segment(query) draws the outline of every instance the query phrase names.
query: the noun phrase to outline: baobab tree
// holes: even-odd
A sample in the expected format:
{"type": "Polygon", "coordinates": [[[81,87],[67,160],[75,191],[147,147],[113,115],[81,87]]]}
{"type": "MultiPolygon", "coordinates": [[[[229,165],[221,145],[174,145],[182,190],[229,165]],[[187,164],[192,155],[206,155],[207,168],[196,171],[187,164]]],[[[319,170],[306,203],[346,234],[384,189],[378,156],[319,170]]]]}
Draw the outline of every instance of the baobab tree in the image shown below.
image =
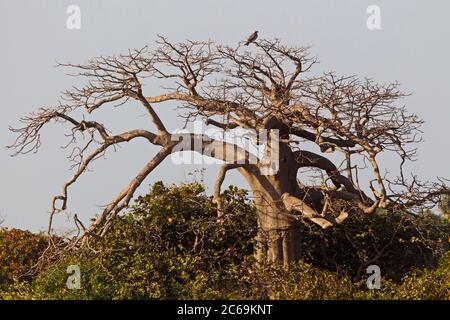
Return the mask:
{"type": "Polygon", "coordinates": [[[301,219],[310,220],[311,224],[326,229],[342,223],[351,216],[372,214],[379,209],[414,214],[416,210],[435,205],[448,189],[443,181],[421,183],[415,176],[407,177],[403,165],[415,157],[422,120],[395,103],[406,95],[400,91],[398,83],[380,85],[369,79],[360,79],[354,76],[339,76],[334,73],[312,75],[310,71],[317,61],[305,47],[287,46],[279,40],[257,40],[248,47],[239,44],[233,47],[217,44],[211,41],[173,43],[163,37],[158,37],[155,49],[144,48],[119,55],[97,57],[84,64],[60,64],[75,71],[73,75],[87,79],[84,86],[65,91],[56,107],[44,107],[20,120],[24,126],[10,129],[17,134],[17,139],[11,147],[15,155],[39,151],[41,129],[52,121],[68,125],[75,174],[63,185],[62,192],[53,198],[50,212],[49,233],[54,215],[67,209],[70,188],[95,160],[119,144],[141,138],[161,148],[100,213],[90,225],[84,227],[78,239],[105,235],[119,213],[128,207],[137,188],[169,155],[180,151],[180,140],[184,141],[183,148],[222,160],[213,195],[219,215],[218,224],[223,217],[220,194],[221,186],[228,171],[237,170],[248,184],[257,210],[258,230],[256,253],[258,259],[288,263],[299,258],[300,250],[298,224],[301,219]],[[187,124],[199,118],[208,126],[228,132],[243,130],[259,133],[269,132],[268,139],[254,140],[265,148],[264,155],[259,158],[243,145],[192,133],[175,134],[168,131],[158,114],[158,108],[164,101],[179,107],[187,124]],[[77,119],[74,113],[85,112],[88,119],[99,109],[124,104],[129,101],[138,104],[147,112],[150,121],[149,127],[113,134],[106,125],[93,120],[77,119]],[[398,155],[398,171],[395,177],[387,176],[380,165],[379,155],[385,153],[398,155]],[[143,85],[149,77],[165,84],[159,95],[146,95],[143,85]],[[321,180],[310,184],[298,174],[302,170],[308,170],[321,180]],[[276,152],[279,164],[276,170],[267,170],[271,164],[266,155],[276,152]]]}

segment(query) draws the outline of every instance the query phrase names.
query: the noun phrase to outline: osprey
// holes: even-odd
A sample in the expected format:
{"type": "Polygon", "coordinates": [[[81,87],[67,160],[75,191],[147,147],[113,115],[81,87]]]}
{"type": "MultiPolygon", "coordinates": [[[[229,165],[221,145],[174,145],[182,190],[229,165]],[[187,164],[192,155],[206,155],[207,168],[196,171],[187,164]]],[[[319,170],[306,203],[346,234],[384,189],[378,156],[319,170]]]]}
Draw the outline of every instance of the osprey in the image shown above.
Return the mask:
{"type": "Polygon", "coordinates": [[[256,40],[258,36],[258,31],[256,31],[253,33],[248,37],[246,42],[245,45],[248,46],[248,45],[256,40]]]}

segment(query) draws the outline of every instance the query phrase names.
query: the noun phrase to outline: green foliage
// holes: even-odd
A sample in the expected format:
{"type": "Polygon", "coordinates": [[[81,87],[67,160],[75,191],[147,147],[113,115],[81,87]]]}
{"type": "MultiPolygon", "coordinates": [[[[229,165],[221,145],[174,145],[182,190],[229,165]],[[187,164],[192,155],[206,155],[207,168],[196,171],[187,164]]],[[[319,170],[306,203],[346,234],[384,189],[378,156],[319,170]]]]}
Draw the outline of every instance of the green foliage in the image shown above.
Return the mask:
{"type": "Polygon", "coordinates": [[[201,184],[191,183],[178,186],[166,186],[162,183],[156,183],[145,196],[137,198],[133,207],[120,218],[104,239],[90,240],[90,247],[66,255],[58,263],[47,268],[36,278],[16,279],[32,265],[45,246],[44,237],[17,230],[3,230],[0,234],[0,256],[3,285],[0,289],[0,299],[266,299],[449,299],[450,256],[448,250],[449,224],[443,218],[427,214],[417,217],[381,212],[368,216],[350,217],[344,225],[324,232],[306,223],[301,223],[303,260],[287,267],[276,264],[256,265],[252,258],[256,226],[255,209],[249,201],[245,191],[231,187],[223,193],[225,217],[219,222],[215,206],[201,184]],[[365,269],[368,263],[380,265],[382,272],[382,290],[367,290],[365,283],[365,269]],[[66,287],[68,265],[79,265],[81,270],[81,290],[71,290],[66,287]]]}
{"type": "Polygon", "coordinates": [[[439,262],[438,268],[434,269],[427,268],[423,270],[416,270],[405,276],[400,286],[398,286],[395,296],[398,299],[425,299],[446,300],[450,300],[450,252],[447,252],[445,256],[439,262]]]}
{"type": "Polygon", "coordinates": [[[291,264],[288,269],[278,264],[269,264],[262,267],[258,272],[258,281],[260,288],[259,297],[266,298],[289,300],[294,299],[308,300],[315,299],[351,299],[356,287],[348,276],[341,276],[336,273],[316,268],[309,264],[302,261],[297,263],[291,264]]]}
{"type": "Polygon", "coordinates": [[[223,198],[226,215],[222,222],[217,222],[217,212],[210,197],[205,195],[203,187],[197,183],[168,187],[161,183],[156,183],[147,195],[137,198],[134,206],[130,212],[119,218],[116,224],[104,239],[91,243],[91,248],[101,253],[95,254],[89,250],[84,250],[63,260],[57,265],[49,269],[33,282],[36,297],[56,299],[148,299],[215,298],[223,296],[224,288],[230,288],[230,292],[238,291],[235,284],[240,285],[240,266],[251,260],[256,227],[255,213],[244,192],[235,188],[230,188],[224,192],[223,198]],[[69,290],[60,285],[65,283],[67,266],[72,264],[80,265],[82,277],[82,290],[69,290]]]}
{"type": "Polygon", "coordinates": [[[401,213],[380,211],[375,214],[370,215],[352,216],[341,225],[329,229],[325,232],[317,228],[311,228],[309,224],[304,223],[300,225],[301,232],[304,236],[302,241],[303,251],[303,259],[317,267],[337,272],[344,272],[359,280],[366,267],[371,264],[377,264],[383,271],[384,277],[397,281],[414,268],[423,268],[427,266],[436,266],[439,259],[446,251],[450,250],[450,245],[448,238],[450,231],[450,224],[438,216],[428,213],[417,216],[412,216],[401,213]]]}

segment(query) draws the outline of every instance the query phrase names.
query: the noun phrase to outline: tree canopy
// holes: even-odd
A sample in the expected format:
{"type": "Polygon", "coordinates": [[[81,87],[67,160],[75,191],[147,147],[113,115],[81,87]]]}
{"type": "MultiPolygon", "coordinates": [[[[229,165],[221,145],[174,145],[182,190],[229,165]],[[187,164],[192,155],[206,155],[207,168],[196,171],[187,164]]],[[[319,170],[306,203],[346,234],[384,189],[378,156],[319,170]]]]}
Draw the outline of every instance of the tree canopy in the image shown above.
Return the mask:
{"type": "Polygon", "coordinates": [[[180,151],[180,140],[185,142],[184,149],[205,154],[224,161],[213,193],[219,216],[222,211],[221,186],[228,170],[238,170],[249,184],[257,208],[259,252],[270,260],[292,261],[298,258],[298,221],[307,219],[325,229],[342,223],[351,215],[373,214],[377,210],[412,213],[437,204],[443,194],[449,194],[444,178],[434,182],[421,182],[417,176],[410,177],[404,170],[405,163],[415,159],[422,121],[397,102],[407,94],[400,91],[398,83],[379,84],[371,79],[337,75],[333,72],[317,75],[309,73],[318,60],[309,54],[309,48],[287,45],[279,40],[256,40],[247,47],[242,44],[228,46],[209,41],[189,41],[174,43],[160,35],[155,47],[130,50],[124,54],[96,57],[83,64],[64,63],[59,65],[73,70],[73,76],[85,79],[85,85],[66,90],[56,106],[44,107],[21,119],[24,126],[10,129],[19,135],[11,147],[16,154],[38,151],[41,144],[41,129],[52,121],[68,124],[74,175],[63,184],[62,192],[53,198],[49,226],[50,233],[53,216],[67,209],[70,188],[95,160],[118,145],[140,137],[161,148],[87,227],[75,215],[74,220],[82,235],[105,235],[121,212],[128,207],[136,190],[153,170],[172,153],[180,151]],[[157,113],[163,102],[172,103],[183,111],[181,115],[187,123],[199,118],[208,125],[228,131],[240,128],[258,134],[266,130],[271,137],[261,142],[254,136],[255,143],[265,146],[265,154],[259,159],[243,146],[213,139],[203,134],[171,134],[157,113]],[[147,112],[153,129],[140,128],[113,134],[107,126],[92,119],[92,115],[99,109],[122,105],[129,101],[136,103],[147,112]],[[398,171],[392,175],[384,172],[378,155],[392,153],[398,156],[398,171]],[[316,173],[321,180],[320,184],[311,184],[299,178],[298,172],[303,169],[316,173]],[[146,93],[145,84],[148,79],[158,80],[163,87],[158,95],[146,93]],[[328,153],[340,154],[343,160],[338,165],[328,153]],[[274,166],[269,155],[273,150],[277,155],[278,166],[274,166]],[[82,111],[87,117],[77,120],[75,113],[82,111]],[[368,178],[360,179],[363,171],[368,178]]]}

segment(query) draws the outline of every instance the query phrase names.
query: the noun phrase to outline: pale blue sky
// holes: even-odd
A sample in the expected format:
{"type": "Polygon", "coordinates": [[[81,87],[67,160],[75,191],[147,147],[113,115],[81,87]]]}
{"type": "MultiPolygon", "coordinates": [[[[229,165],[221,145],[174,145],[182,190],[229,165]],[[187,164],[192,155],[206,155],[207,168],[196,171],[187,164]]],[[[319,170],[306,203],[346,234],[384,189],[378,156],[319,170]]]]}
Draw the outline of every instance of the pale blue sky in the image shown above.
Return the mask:
{"type": "MultiPolygon", "coordinates": [[[[59,92],[75,84],[74,79],[66,76],[64,70],[52,67],[56,61],[82,62],[91,57],[101,54],[112,54],[148,44],[152,47],[157,34],[162,34],[175,41],[190,39],[206,40],[210,38],[218,42],[234,45],[256,29],[260,31],[260,37],[268,38],[277,37],[291,45],[310,45],[321,61],[317,71],[333,70],[342,74],[355,74],[382,82],[398,80],[404,90],[414,93],[404,101],[410,111],[416,113],[427,121],[423,128],[425,142],[419,146],[419,159],[408,168],[423,177],[450,176],[449,120],[450,82],[450,1],[423,1],[419,0],[373,1],[356,0],[328,1],[139,1],[73,1],[0,0],[0,71],[1,104],[0,131],[0,211],[7,226],[36,230],[45,228],[51,198],[71,174],[65,157],[68,153],[58,147],[64,143],[62,126],[50,126],[45,130],[43,146],[39,153],[11,159],[4,147],[14,139],[7,126],[18,124],[18,118],[44,105],[52,105],[57,101],[59,92]],[[381,7],[382,30],[371,31],[366,28],[366,9],[371,3],[381,7]],[[67,30],[66,25],[66,9],[71,3],[81,7],[81,30],[67,30]]],[[[69,211],[76,212],[85,222],[99,210],[96,206],[107,203],[156,150],[139,143],[131,143],[95,166],[95,171],[84,177],[73,190],[69,211]]],[[[140,192],[147,190],[147,184],[157,180],[172,182],[186,181],[193,166],[176,166],[167,161],[149,176],[140,192]]],[[[113,128],[120,129],[147,125],[139,110],[124,108],[102,115],[102,120],[112,122],[113,128]]],[[[159,112],[173,130],[181,125],[169,108],[159,112]]],[[[207,185],[211,186],[217,166],[207,167],[205,178],[207,185]]],[[[237,175],[230,175],[227,182],[245,186],[237,175]]],[[[68,226],[61,217],[57,222],[58,227],[68,226]]]]}

